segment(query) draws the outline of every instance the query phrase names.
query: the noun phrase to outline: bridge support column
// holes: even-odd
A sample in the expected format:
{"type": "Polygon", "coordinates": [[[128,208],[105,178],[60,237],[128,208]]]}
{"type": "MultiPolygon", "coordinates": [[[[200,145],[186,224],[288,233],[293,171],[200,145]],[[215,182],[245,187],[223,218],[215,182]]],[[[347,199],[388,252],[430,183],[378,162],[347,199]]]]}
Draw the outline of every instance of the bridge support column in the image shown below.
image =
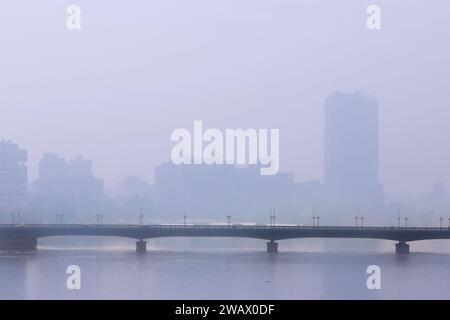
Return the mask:
{"type": "Polygon", "coordinates": [[[37,238],[1,238],[0,241],[0,251],[33,251],[37,250],[37,238]]]}
{"type": "Polygon", "coordinates": [[[409,254],[409,245],[405,242],[401,241],[395,245],[395,248],[396,254],[409,254]]]}
{"type": "Polygon", "coordinates": [[[147,252],[146,243],[148,242],[141,240],[140,240],[136,242],[136,252],[140,254],[146,253],[147,252]]]}
{"type": "Polygon", "coordinates": [[[267,242],[267,252],[270,253],[277,253],[278,251],[278,243],[272,240],[269,242],[267,242]]]}

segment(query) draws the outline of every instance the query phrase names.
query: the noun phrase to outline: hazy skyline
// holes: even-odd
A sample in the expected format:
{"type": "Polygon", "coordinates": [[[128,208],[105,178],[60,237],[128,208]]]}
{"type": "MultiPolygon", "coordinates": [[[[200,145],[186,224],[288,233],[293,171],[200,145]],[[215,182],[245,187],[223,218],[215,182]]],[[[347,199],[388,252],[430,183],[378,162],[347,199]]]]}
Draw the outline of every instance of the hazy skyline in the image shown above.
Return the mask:
{"type": "Polygon", "coordinates": [[[175,128],[190,128],[194,120],[201,120],[207,128],[280,128],[280,171],[293,172],[297,181],[323,178],[323,115],[325,98],[334,91],[353,92],[360,89],[378,98],[380,119],[380,179],[389,194],[421,193],[430,190],[434,181],[450,182],[450,83],[450,45],[447,40],[450,32],[450,3],[436,0],[432,7],[424,1],[415,1],[405,4],[386,1],[349,1],[336,3],[332,1],[217,1],[195,0],[186,2],[166,1],[138,1],[132,5],[125,1],[83,1],[76,1],[82,10],[82,31],[70,31],[65,28],[67,1],[56,4],[51,1],[18,1],[3,5],[0,14],[0,36],[3,41],[0,53],[0,137],[12,140],[28,150],[30,182],[36,178],[39,161],[44,152],[54,152],[69,158],[79,154],[92,161],[96,176],[104,179],[107,187],[114,186],[131,173],[153,181],[154,167],[169,160],[171,147],[170,134],[175,128]],[[366,9],[369,4],[378,4],[382,11],[382,30],[370,32],[366,27],[366,9]]]}

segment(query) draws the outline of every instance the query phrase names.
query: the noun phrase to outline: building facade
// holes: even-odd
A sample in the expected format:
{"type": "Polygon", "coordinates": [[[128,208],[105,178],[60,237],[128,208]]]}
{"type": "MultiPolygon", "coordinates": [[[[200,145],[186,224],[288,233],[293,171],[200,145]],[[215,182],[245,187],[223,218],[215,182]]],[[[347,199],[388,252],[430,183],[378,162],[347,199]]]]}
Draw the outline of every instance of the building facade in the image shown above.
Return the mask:
{"type": "Polygon", "coordinates": [[[270,208],[282,209],[292,204],[294,200],[295,185],[293,175],[288,173],[281,173],[271,176],[261,176],[259,165],[252,165],[244,168],[240,168],[233,165],[175,165],[171,163],[166,163],[157,167],[155,171],[155,179],[154,192],[155,200],[161,205],[167,208],[171,208],[173,212],[182,212],[193,214],[197,217],[212,219],[223,218],[228,214],[232,214],[237,218],[246,219],[250,221],[266,221],[268,216],[270,208]]]}
{"type": "Polygon", "coordinates": [[[379,181],[379,143],[378,132],[379,128],[378,111],[378,103],[376,99],[361,93],[333,93],[326,99],[325,106],[324,159],[324,184],[328,197],[349,202],[378,203],[383,201],[383,188],[379,181]]]}
{"type": "Polygon", "coordinates": [[[14,214],[19,212],[24,209],[26,200],[27,190],[27,168],[26,164],[27,158],[27,151],[19,148],[19,146],[9,141],[0,140],[0,214],[14,214]]]}
{"type": "Polygon", "coordinates": [[[45,153],[39,164],[39,176],[36,182],[36,192],[41,195],[61,195],[76,198],[83,195],[98,197],[103,195],[103,180],[96,178],[93,173],[92,168],[92,162],[81,157],[77,157],[68,161],[54,153],[45,153]]]}

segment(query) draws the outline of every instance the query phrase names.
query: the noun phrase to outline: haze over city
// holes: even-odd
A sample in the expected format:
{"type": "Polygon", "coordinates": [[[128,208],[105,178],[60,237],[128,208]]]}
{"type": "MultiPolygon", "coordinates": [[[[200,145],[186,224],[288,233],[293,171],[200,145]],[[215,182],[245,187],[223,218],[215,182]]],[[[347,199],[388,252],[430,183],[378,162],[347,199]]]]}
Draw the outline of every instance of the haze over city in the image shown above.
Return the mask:
{"type": "MultiPolygon", "coordinates": [[[[219,308],[200,300],[231,299],[234,306],[250,306],[235,299],[265,300],[253,305],[256,320],[266,304],[276,310],[287,299],[450,299],[450,41],[450,2],[446,0],[345,0],[134,0],[15,0],[0,5],[0,299],[177,299],[172,305],[161,303],[148,306],[153,317],[162,305],[165,318],[187,318],[194,313],[211,319],[219,308]]],[[[305,310],[289,302],[290,314],[305,310]]]]}
{"type": "Polygon", "coordinates": [[[0,17],[0,35],[3,41],[0,63],[2,74],[0,79],[1,137],[11,140],[28,150],[30,182],[37,178],[39,160],[45,152],[54,152],[69,159],[79,154],[93,161],[95,175],[103,179],[107,190],[113,189],[128,175],[135,174],[153,183],[155,166],[169,160],[171,147],[170,134],[174,129],[192,126],[193,120],[202,120],[206,126],[220,128],[280,128],[280,171],[294,173],[296,182],[323,179],[323,108],[326,97],[334,91],[353,92],[360,90],[376,97],[379,104],[380,178],[387,194],[404,197],[428,192],[436,181],[450,182],[450,151],[448,147],[450,110],[448,84],[450,48],[445,36],[450,26],[449,3],[438,0],[433,7],[422,1],[407,3],[378,1],[383,10],[383,28],[378,32],[370,32],[365,26],[367,1],[332,2],[288,1],[274,3],[266,1],[231,1],[215,3],[195,0],[187,2],[140,2],[132,7],[121,1],[79,1],[83,11],[83,29],[76,33],[68,33],[64,27],[66,3],[38,2],[17,2],[4,4],[0,17]]]}

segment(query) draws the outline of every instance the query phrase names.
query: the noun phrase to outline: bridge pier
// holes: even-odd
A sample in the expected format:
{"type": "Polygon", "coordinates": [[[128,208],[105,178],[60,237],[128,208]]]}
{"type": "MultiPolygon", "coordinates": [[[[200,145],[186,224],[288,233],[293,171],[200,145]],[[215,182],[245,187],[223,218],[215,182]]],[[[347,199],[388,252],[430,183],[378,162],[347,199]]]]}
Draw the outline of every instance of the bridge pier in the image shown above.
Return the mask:
{"type": "Polygon", "coordinates": [[[146,244],[147,242],[142,240],[142,239],[136,242],[136,252],[140,254],[143,254],[147,252],[146,244]]]}
{"type": "Polygon", "coordinates": [[[405,242],[401,241],[395,245],[395,250],[396,254],[409,254],[409,245],[405,242]]]}
{"type": "Polygon", "coordinates": [[[267,242],[267,252],[270,253],[277,253],[278,251],[278,243],[272,240],[269,242],[267,242]]]}
{"type": "Polygon", "coordinates": [[[33,251],[37,250],[37,238],[1,238],[0,241],[0,251],[33,251]]]}

